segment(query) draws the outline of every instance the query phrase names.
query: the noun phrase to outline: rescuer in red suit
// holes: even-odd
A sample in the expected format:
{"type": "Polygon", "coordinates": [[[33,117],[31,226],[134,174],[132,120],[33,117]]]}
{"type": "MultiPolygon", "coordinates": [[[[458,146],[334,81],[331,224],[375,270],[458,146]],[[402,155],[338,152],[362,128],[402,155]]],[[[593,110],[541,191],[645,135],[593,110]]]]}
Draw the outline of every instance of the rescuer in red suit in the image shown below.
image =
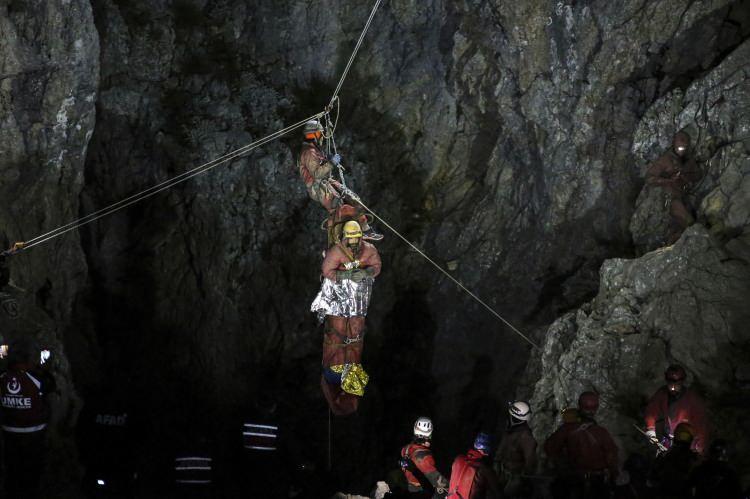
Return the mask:
{"type": "Polygon", "coordinates": [[[502,487],[498,476],[489,463],[489,457],[492,452],[492,437],[486,433],[479,433],[476,437],[472,448],[464,455],[460,455],[456,457],[452,466],[449,489],[449,498],[455,497],[467,499],[503,499],[502,487]]]}
{"type": "Polygon", "coordinates": [[[554,498],[573,498],[596,499],[606,498],[619,472],[618,463],[618,449],[607,429],[597,424],[594,418],[599,406],[599,395],[593,392],[583,392],[578,399],[579,420],[565,423],[547,439],[544,446],[545,452],[555,466],[558,477],[554,486],[554,498]]]}
{"type": "Polygon", "coordinates": [[[321,148],[324,129],[319,120],[310,120],[304,125],[303,133],[304,141],[301,148],[298,164],[298,171],[311,199],[321,204],[329,215],[328,226],[343,217],[358,221],[364,233],[364,239],[376,241],[382,239],[383,235],[375,232],[368,224],[367,218],[360,207],[351,200],[347,201],[341,193],[341,184],[332,178],[333,167],[339,166],[341,157],[337,154],[328,157],[321,148]]]}
{"type": "Polygon", "coordinates": [[[647,184],[659,187],[670,195],[670,212],[671,220],[667,243],[672,244],[677,241],[685,229],[694,222],[693,210],[687,198],[690,191],[701,178],[701,172],[695,160],[690,154],[690,136],[685,132],[678,132],[674,137],[672,147],[649,166],[646,175],[647,184]]]}
{"type": "Polygon", "coordinates": [[[664,426],[663,442],[668,448],[671,443],[675,429],[680,423],[685,422],[690,424],[694,433],[691,449],[703,455],[708,437],[708,429],[705,405],[701,397],[694,391],[685,386],[686,372],[682,366],[674,364],[669,366],[665,372],[666,385],[659,388],[651,398],[647,406],[644,417],[647,434],[652,440],[657,441],[656,423],[663,420],[664,426]]]}
{"type": "Polygon", "coordinates": [[[410,496],[424,498],[444,498],[446,494],[449,483],[437,468],[431,449],[431,439],[433,428],[431,420],[425,417],[421,417],[414,423],[414,440],[401,449],[401,466],[407,481],[410,496]]]}
{"type": "Polygon", "coordinates": [[[372,244],[362,241],[363,235],[361,228],[356,221],[349,221],[344,224],[342,241],[328,249],[321,270],[324,279],[320,292],[310,308],[325,318],[323,349],[321,388],[332,412],[338,416],[345,416],[357,411],[359,397],[363,396],[368,377],[361,364],[366,314],[370,299],[374,280],[380,273],[382,265],[377,249],[372,244]]]}

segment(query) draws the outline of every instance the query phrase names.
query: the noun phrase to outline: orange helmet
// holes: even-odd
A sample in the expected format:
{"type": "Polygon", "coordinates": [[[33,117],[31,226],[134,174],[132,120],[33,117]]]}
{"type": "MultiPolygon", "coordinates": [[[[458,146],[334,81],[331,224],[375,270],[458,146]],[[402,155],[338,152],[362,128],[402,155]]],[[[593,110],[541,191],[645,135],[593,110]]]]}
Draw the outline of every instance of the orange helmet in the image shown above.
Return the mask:
{"type": "Polygon", "coordinates": [[[305,123],[303,130],[303,134],[305,139],[309,140],[318,139],[322,137],[324,130],[323,126],[321,124],[318,120],[310,120],[305,123]]]}

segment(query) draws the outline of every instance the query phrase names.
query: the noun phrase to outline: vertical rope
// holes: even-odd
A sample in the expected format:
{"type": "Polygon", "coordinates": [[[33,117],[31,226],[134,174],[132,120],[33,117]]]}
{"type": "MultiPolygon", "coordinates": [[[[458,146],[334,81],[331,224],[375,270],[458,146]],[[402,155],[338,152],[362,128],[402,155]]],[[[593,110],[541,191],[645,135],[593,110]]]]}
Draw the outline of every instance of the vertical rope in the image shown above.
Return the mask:
{"type": "Polygon", "coordinates": [[[329,407],[328,416],[328,442],[327,465],[327,471],[331,473],[332,467],[332,427],[331,414],[331,410],[329,407]]]}

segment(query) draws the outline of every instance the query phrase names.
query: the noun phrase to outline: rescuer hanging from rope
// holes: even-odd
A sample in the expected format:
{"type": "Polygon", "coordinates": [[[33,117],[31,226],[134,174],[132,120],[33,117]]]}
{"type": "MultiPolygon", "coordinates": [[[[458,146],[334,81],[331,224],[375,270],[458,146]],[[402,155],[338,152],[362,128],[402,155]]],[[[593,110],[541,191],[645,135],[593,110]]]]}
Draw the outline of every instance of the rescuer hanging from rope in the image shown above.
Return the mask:
{"type": "Polygon", "coordinates": [[[355,412],[369,378],[360,363],[365,329],[365,318],[371,295],[374,279],[381,271],[381,261],[377,250],[372,244],[362,241],[363,235],[359,223],[350,220],[344,225],[343,240],[329,249],[322,265],[323,282],[320,291],[311,306],[311,310],[318,313],[319,319],[325,323],[323,348],[321,387],[334,415],[345,415],[355,412]]]}
{"type": "Polygon", "coordinates": [[[333,168],[340,166],[340,155],[336,153],[330,156],[326,155],[321,146],[324,135],[324,128],[319,120],[309,120],[303,128],[303,142],[298,163],[298,170],[311,199],[321,204],[328,213],[325,223],[329,236],[329,247],[336,243],[340,236],[340,231],[342,224],[349,220],[357,220],[362,228],[364,239],[376,241],[382,239],[383,235],[375,232],[369,225],[366,214],[354,201],[346,198],[342,193],[342,185],[332,177],[333,168]]]}

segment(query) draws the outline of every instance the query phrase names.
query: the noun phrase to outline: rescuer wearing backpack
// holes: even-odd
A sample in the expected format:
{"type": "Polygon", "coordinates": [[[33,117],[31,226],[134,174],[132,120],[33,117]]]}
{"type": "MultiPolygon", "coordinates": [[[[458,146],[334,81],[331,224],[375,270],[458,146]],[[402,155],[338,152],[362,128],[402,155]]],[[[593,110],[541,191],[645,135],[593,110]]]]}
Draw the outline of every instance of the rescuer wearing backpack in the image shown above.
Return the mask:
{"type": "Polygon", "coordinates": [[[476,437],[472,448],[464,455],[457,456],[453,462],[449,487],[448,499],[498,499],[502,497],[502,489],[499,478],[490,465],[490,456],[492,452],[491,436],[486,433],[479,433],[476,437]]]}
{"type": "Polygon", "coordinates": [[[599,407],[599,395],[588,390],[580,395],[578,401],[579,420],[565,423],[547,439],[544,446],[545,452],[556,468],[557,479],[553,486],[555,490],[552,497],[563,498],[600,499],[609,497],[610,491],[619,473],[618,462],[618,449],[607,429],[597,424],[594,417],[599,407]]]}
{"type": "Polygon", "coordinates": [[[408,483],[408,489],[411,497],[432,497],[433,499],[444,498],[448,487],[448,480],[437,470],[434,458],[430,448],[433,429],[432,421],[426,417],[419,417],[413,426],[414,438],[411,443],[402,448],[400,465],[408,483]],[[434,488],[434,494],[429,491],[434,488]]]}

